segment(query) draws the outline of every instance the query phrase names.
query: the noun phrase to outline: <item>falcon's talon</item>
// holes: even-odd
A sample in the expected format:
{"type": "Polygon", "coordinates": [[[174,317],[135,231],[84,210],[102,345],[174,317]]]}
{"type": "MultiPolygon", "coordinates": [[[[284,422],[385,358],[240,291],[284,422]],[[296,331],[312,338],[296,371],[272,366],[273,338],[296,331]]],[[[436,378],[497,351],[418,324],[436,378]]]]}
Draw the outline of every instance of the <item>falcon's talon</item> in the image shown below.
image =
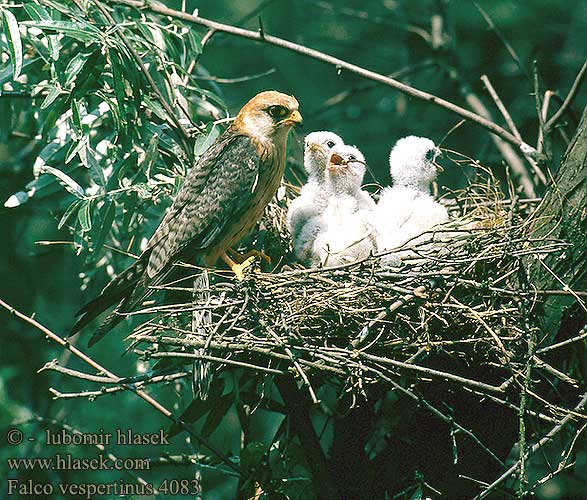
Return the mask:
{"type": "MultiPolygon", "coordinates": [[[[221,257],[224,262],[229,266],[231,270],[234,274],[238,281],[243,281],[245,278],[245,270],[253,264],[255,260],[254,256],[248,258],[238,263],[227,255],[225,252],[221,257]]],[[[242,255],[232,249],[230,253],[236,253],[238,256],[242,255]]]]}
{"type": "Polygon", "coordinates": [[[242,255],[247,259],[251,257],[256,257],[266,262],[267,264],[271,264],[272,261],[270,257],[262,251],[253,249],[242,255]]]}
{"type": "Polygon", "coordinates": [[[255,256],[253,256],[238,264],[236,262],[231,268],[237,280],[242,281],[245,279],[245,270],[253,264],[255,260],[255,256]]]}
{"type": "Polygon", "coordinates": [[[260,260],[264,260],[267,264],[271,264],[271,258],[266,254],[262,251],[254,249],[250,250],[244,254],[232,249],[227,250],[231,254],[234,261],[235,262],[240,264],[248,260],[252,257],[256,257],[260,259],[260,260]]]}

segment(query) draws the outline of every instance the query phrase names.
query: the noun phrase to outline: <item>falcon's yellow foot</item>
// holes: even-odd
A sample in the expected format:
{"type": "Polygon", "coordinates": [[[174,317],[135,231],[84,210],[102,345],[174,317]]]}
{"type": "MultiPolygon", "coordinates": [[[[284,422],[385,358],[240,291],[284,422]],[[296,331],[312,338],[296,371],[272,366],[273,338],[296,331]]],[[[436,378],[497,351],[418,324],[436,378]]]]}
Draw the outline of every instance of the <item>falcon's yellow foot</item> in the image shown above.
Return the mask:
{"type": "Polygon", "coordinates": [[[245,277],[244,270],[250,266],[255,260],[254,256],[250,257],[239,263],[232,260],[225,252],[221,257],[224,262],[229,266],[235,275],[236,278],[240,281],[244,280],[245,277]]]}
{"type": "Polygon", "coordinates": [[[257,250],[253,249],[243,254],[240,253],[232,249],[227,250],[231,255],[235,262],[242,263],[248,260],[252,257],[257,257],[262,260],[271,265],[271,258],[266,254],[262,251],[257,250]]]}

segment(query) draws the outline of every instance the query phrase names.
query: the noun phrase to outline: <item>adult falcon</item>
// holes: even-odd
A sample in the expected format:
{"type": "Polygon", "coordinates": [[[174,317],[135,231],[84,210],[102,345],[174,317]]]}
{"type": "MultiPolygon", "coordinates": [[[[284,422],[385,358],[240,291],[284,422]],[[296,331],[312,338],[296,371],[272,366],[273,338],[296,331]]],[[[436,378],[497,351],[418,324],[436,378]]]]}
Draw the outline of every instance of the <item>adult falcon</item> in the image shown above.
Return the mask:
{"type": "Polygon", "coordinates": [[[189,171],[172,205],[164,217],[137,261],[111,281],[98,296],[78,312],[79,317],[72,329],[72,334],[76,333],[104,311],[116,304],[116,308],[104,321],[90,339],[88,345],[92,345],[124,318],[124,314],[141,305],[153,291],[153,287],[161,285],[179,261],[190,262],[203,267],[213,267],[219,258],[226,262],[238,278],[242,278],[244,269],[251,261],[236,263],[226,253],[253,228],[280,185],[286,162],[286,146],[289,130],[302,120],[295,97],[274,91],[265,91],[258,94],[245,104],[227,130],[214,142],[189,171]]]}

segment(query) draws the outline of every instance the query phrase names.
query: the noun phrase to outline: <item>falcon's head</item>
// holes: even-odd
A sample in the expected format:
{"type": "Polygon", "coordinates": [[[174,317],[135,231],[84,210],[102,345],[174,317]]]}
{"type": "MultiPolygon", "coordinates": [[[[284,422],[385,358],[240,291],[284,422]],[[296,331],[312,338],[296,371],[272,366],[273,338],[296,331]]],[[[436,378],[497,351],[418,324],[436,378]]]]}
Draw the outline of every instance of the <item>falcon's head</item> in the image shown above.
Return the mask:
{"type": "Polygon", "coordinates": [[[343,140],[337,135],[328,131],[319,131],[310,133],[306,136],[304,141],[305,145],[304,154],[304,167],[309,176],[320,181],[324,181],[325,177],[325,172],[331,151],[334,147],[344,145],[343,140]]]}
{"type": "Polygon", "coordinates": [[[295,97],[275,91],[265,91],[258,94],[244,105],[234,121],[233,128],[252,137],[261,142],[279,139],[285,140],[290,129],[295,125],[301,123],[302,117],[298,110],[299,104],[295,97]]]}
{"type": "Polygon", "coordinates": [[[414,187],[423,190],[428,190],[430,184],[436,177],[441,168],[436,162],[436,158],[441,153],[432,140],[425,138],[414,136],[409,136],[399,140],[391,150],[389,160],[391,176],[395,185],[414,187]]]}
{"type": "Polygon", "coordinates": [[[334,146],[331,151],[328,162],[326,172],[326,178],[329,184],[333,189],[335,193],[344,193],[349,194],[360,189],[366,168],[366,163],[363,155],[359,149],[353,146],[346,145],[334,146]]]}

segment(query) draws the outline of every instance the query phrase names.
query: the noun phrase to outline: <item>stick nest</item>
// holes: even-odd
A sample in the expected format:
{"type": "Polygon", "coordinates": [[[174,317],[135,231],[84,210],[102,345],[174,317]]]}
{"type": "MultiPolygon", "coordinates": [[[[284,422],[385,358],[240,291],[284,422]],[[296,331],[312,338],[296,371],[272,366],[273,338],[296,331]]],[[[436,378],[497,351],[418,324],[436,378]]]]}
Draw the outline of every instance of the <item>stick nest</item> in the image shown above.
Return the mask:
{"type": "MultiPolygon", "coordinates": [[[[383,268],[377,255],[363,261],[331,269],[305,269],[294,262],[284,218],[293,189],[282,189],[281,199],[271,205],[252,242],[263,247],[273,259],[273,270],[252,272],[244,282],[238,282],[225,271],[208,271],[209,287],[191,293],[194,281],[202,270],[183,264],[189,277],[168,287],[185,292],[183,302],[143,310],[153,316],[134,331],[132,338],[135,344],[148,344],[147,350],[137,350],[147,358],[174,357],[204,359],[223,369],[233,365],[263,374],[292,372],[316,398],[313,386],[333,375],[352,392],[366,396],[366,385],[397,380],[397,374],[444,379],[484,394],[498,393],[518,378],[517,372],[529,360],[529,338],[539,335],[535,320],[542,293],[529,283],[525,271],[526,260],[564,251],[565,243],[547,240],[529,247],[523,228],[538,200],[505,199],[495,180],[488,173],[483,180],[451,194],[446,201],[452,214],[451,224],[433,231],[434,243],[411,246],[411,254],[399,268],[383,268]],[[458,362],[454,371],[437,370],[425,362],[429,353],[439,353],[458,362]],[[497,372],[501,386],[476,378],[479,365],[491,369],[493,383],[497,372]]],[[[540,366],[553,382],[576,383],[571,377],[540,366]]]]}

